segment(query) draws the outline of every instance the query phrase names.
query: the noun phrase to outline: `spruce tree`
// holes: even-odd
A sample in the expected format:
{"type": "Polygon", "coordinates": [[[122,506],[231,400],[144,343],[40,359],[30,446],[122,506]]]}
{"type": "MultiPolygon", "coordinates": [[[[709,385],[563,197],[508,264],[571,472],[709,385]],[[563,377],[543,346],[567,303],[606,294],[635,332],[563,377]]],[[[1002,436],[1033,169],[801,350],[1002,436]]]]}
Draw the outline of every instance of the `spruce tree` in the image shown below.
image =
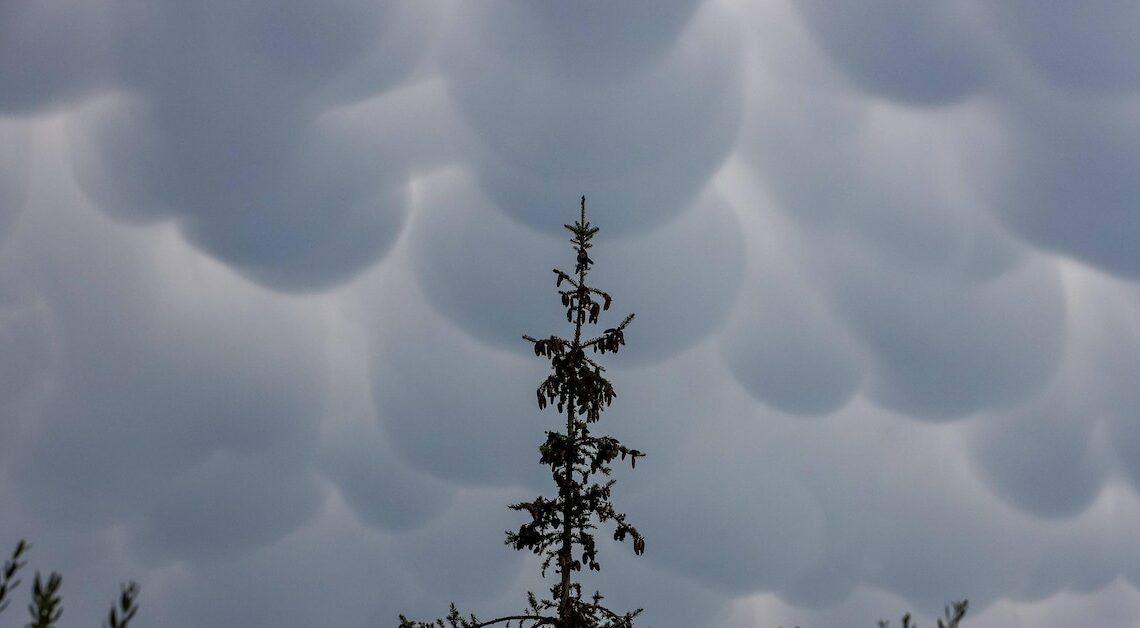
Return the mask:
{"type": "Polygon", "coordinates": [[[551,371],[536,389],[539,409],[552,406],[565,416],[565,431],[548,431],[539,449],[540,463],[549,467],[558,492],[554,498],[542,497],[508,506],[530,517],[515,530],[506,532],[506,543],[518,550],[527,550],[541,557],[542,577],[553,567],[559,579],[550,587],[550,596],[539,599],[533,592],[528,595],[528,606],[523,612],[481,622],[475,615],[462,616],[453,603],[447,617],[430,622],[414,622],[400,614],[400,628],[477,628],[499,624],[529,628],[546,625],[558,628],[630,628],[641,609],[619,613],[602,605],[603,597],[598,591],[586,597],[574,574],[585,569],[600,571],[595,533],[599,524],[608,524],[616,541],[631,540],[636,555],[645,552],[645,539],[611,503],[611,466],[619,457],[634,466],[643,453],[627,447],[611,436],[596,436],[590,431],[617,394],[603,374],[605,370],[591,355],[617,352],[625,344],[624,331],[635,316],[631,313],[617,325],[589,338],[586,325],[598,325],[602,312],[610,309],[611,295],[585,283],[593,262],[588,253],[598,229],[585,220],[585,197],[581,197],[580,220],[567,226],[576,258],[573,274],[554,268],[555,284],[573,331],[573,338],[523,336],[533,347],[535,355],[549,360],[551,371]]]}

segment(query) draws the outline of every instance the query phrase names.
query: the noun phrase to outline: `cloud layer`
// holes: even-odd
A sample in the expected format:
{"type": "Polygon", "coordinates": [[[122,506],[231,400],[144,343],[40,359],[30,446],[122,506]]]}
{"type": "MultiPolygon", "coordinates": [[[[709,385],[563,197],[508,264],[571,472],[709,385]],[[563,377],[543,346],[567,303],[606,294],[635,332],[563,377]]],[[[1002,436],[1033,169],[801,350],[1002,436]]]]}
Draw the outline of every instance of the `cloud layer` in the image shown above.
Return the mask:
{"type": "Polygon", "coordinates": [[[506,504],[550,488],[535,448],[559,419],[532,406],[543,371],[520,336],[566,332],[550,269],[572,265],[565,230],[583,193],[598,234],[593,282],[614,295],[614,318],[636,311],[626,350],[605,360],[619,395],[604,426],[649,455],[635,472],[621,471],[615,499],[650,540],[645,558],[606,545],[598,584],[615,607],[646,606],[646,625],[729,626],[866,624],[912,609],[927,622],[948,599],[971,599],[970,626],[1127,624],[1137,617],[1140,438],[1139,250],[1137,96],[1140,81],[1130,7],[1041,8],[1030,2],[865,2],[858,11],[811,0],[760,3],[708,0],[575,5],[349,0],[331,3],[11,0],[0,9],[0,489],[6,508],[0,539],[33,538],[35,567],[68,573],[68,615],[98,616],[117,578],[143,582],[143,621],[170,626],[392,625],[397,613],[437,616],[451,599],[483,615],[518,608],[527,589],[544,591],[532,560],[501,546],[501,531],[517,524],[506,504]]]}

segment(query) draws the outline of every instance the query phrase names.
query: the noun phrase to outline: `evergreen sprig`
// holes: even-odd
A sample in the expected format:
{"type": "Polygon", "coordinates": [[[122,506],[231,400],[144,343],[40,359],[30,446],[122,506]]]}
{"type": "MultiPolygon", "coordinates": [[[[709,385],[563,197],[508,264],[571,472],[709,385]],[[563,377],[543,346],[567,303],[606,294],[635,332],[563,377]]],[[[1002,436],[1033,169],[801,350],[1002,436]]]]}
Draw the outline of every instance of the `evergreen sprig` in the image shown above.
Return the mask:
{"type": "MultiPolygon", "coordinates": [[[[37,572],[34,578],[32,590],[32,601],[27,608],[32,621],[25,626],[29,628],[54,628],[62,615],[63,609],[60,591],[62,584],[62,576],[57,572],[51,572],[46,580],[37,572]]],[[[24,540],[19,540],[10,558],[6,560],[0,575],[0,611],[6,609],[10,602],[10,593],[22,582],[15,576],[27,563],[21,558],[31,546],[24,540]]],[[[133,619],[138,610],[137,598],[139,591],[138,585],[133,582],[122,584],[117,609],[113,604],[108,617],[108,622],[103,625],[108,628],[128,628],[129,621],[133,619]]]]}
{"type": "MultiPolygon", "coordinates": [[[[968,609],[968,600],[964,600],[953,602],[944,608],[944,619],[937,619],[937,628],[958,628],[961,621],[965,616],[968,609]]],[[[908,613],[901,618],[901,628],[917,628],[917,624],[911,622],[911,615],[908,613]]],[[[889,622],[881,620],[878,623],[879,628],[889,628],[889,622]]]]}
{"type": "Polygon", "coordinates": [[[21,582],[16,576],[19,570],[26,565],[26,561],[20,560],[29,547],[25,540],[20,540],[15,548],[11,557],[5,562],[2,573],[0,573],[0,612],[7,608],[10,602],[9,597],[10,592],[16,588],[21,582]]]}
{"type": "Polygon", "coordinates": [[[41,579],[41,575],[37,572],[33,581],[32,602],[27,608],[33,620],[28,628],[53,628],[62,614],[62,602],[59,592],[62,582],[62,575],[53,571],[45,582],[41,579]]]}
{"type": "Polygon", "coordinates": [[[139,586],[133,582],[129,582],[121,585],[121,589],[118,607],[113,606],[109,612],[108,619],[104,628],[128,628],[129,621],[134,618],[138,610],[137,598],[139,591],[139,586]]]}

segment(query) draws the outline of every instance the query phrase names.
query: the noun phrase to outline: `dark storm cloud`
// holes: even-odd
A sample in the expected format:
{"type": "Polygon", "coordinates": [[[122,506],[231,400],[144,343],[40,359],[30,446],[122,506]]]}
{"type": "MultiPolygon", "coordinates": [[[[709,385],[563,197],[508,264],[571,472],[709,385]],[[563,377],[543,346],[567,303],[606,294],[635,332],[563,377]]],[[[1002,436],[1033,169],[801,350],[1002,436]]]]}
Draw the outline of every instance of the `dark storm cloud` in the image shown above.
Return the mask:
{"type": "MultiPolygon", "coordinates": [[[[665,424],[645,426],[644,417],[661,417],[653,404],[630,411],[643,419],[642,424],[624,422],[616,404],[612,415],[624,439],[633,440],[628,430],[641,431],[651,454],[618,484],[632,521],[654,521],[649,564],[683,575],[727,596],[770,589],[807,608],[842,602],[861,583],[902,593],[920,608],[942,605],[947,587],[983,606],[1000,595],[1048,596],[1070,583],[1083,582],[1095,588],[1110,580],[1125,561],[1100,546],[1102,518],[1090,517],[1063,528],[1039,523],[1004,506],[976,483],[969,466],[954,462],[960,441],[934,427],[882,412],[865,403],[854,403],[835,415],[805,423],[759,409],[706,361],[698,377],[677,367],[653,369],[656,390],[678,390],[674,398],[660,401],[675,417],[665,424]],[[1068,544],[1063,552],[1041,553],[1053,544],[1068,544]],[[681,438],[662,440],[658,432],[681,433],[681,438]]],[[[640,373],[619,373],[634,386],[620,403],[642,402],[636,393],[640,373]]]]}
{"type": "MultiPolygon", "coordinates": [[[[524,332],[538,337],[565,333],[565,315],[553,286],[552,268],[574,269],[566,230],[559,238],[543,237],[517,225],[484,201],[464,176],[442,176],[432,180],[409,233],[415,270],[422,291],[436,308],[459,327],[483,341],[521,353],[531,353],[519,335],[524,332]],[[465,199],[461,205],[451,201],[457,198],[465,199]]],[[[714,195],[708,195],[667,225],[646,234],[616,240],[608,228],[615,216],[604,207],[595,210],[587,198],[587,219],[602,229],[591,252],[597,265],[589,283],[617,296],[608,317],[615,326],[627,312],[644,312],[629,332],[629,348],[621,353],[627,362],[659,361],[690,346],[711,333],[727,313],[737,294],[744,264],[744,249],[733,208],[714,195]]],[[[576,220],[574,196],[563,203],[563,221],[576,220]]]]}
{"type": "MultiPolygon", "coordinates": [[[[864,6],[844,13],[811,1],[798,4],[811,30],[838,69],[860,85],[884,97],[906,104],[949,103],[988,87],[1000,96],[994,125],[981,124],[970,130],[971,151],[968,169],[992,211],[1021,235],[1039,245],[1079,257],[1113,272],[1135,276],[1139,265],[1130,245],[1139,226],[1131,207],[1140,192],[1132,176],[1140,154],[1140,138],[1135,131],[1133,106],[1097,97],[1128,96],[1140,83],[1140,66],[1133,62],[1135,9],[1110,3],[1085,10],[1042,11],[1033,3],[1008,3],[992,7],[972,6],[968,3],[875,3],[870,11],[864,6]],[[986,64],[1007,76],[1006,84],[988,85],[984,80],[986,64]],[[1033,85],[1033,78],[1019,74],[1019,61],[1026,61],[1046,83],[1033,85]],[[1022,56],[1013,59],[999,56],[998,49],[1011,43],[1022,56]],[[889,35],[867,36],[877,28],[889,29],[889,35]],[[892,19],[879,19],[887,11],[892,19]],[[993,20],[996,28],[981,21],[993,20]]],[[[795,179],[781,183],[783,173],[773,172],[776,191],[795,185],[795,179]]],[[[836,110],[822,119],[842,121],[846,108],[827,105],[836,110]]],[[[875,172],[897,176],[890,168],[875,167],[875,172]]]]}
{"type": "Polygon", "coordinates": [[[1086,510],[1102,486],[1110,460],[1094,448],[1092,429],[1099,417],[1085,415],[1083,407],[1046,397],[1039,403],[1029,404],[1003,417],[989,417],[987,421],[978,425],[972,436],[971,455],[980,473],[995,492],[1021,509],[1044,517],[1062,517],[1076,515],[1086,510]]]}
{"type": "Polygon", "coordinates": [[[864,359],[859,346],[831,306],[791,261],[798,260],[795,250],[803,236],[790,228],[772,230],[770,242],[778,241],[784,244],[767,247],[753,246],[754,256],[745,294],[720,338],[725,362],[739,382],[759,400],[783,412],[805,415],[830,414],[849,401],[863,383],[861,369],[864,359]]]}
{"type": "Polygon", "coordinates": [[[0,245],[1,247],[26,202],[27,182],[29,174],[28,156],[30,145],[30,133],[19,125],[17,119],[6,119],[0,115],[0,245]]]}
{"type": "Polygon", "coordinates": [[[413,598],[416,590],[394,571],[376,567],[392,563],[392,540],[353,522],[352,518],[330,500],[334,507],[325,509],[313,524],[286,537],[271,547],[251,552],[242,560],[225,560],[168,571],[148,582],[146,593],[150,602],[151,618],[173,628],[195,628],[208,625],[318,626],[323,625],[387,625],[403,607],[395,604],[396,600],[413,598]],[[243,591],[241,596],[232,595],[236,591],[243,591]]]}
{"type": "Polygon", "coordinates": [[[305,453],[290,449],[278,448],[268,454],[238,455],[223,453],[176,476],[162,486],[163,491],[145,506],[137,537],[140,549],[151,560],[162,562],[179,560],[202,561],[229,557],[250,549],[269,545],[310,521],[327,494],[308,467],[297,463],[305,459],[305,453]]]}
{"type": "Polygon", "coordinates": [[[480,28],[494,29],[498,37],[489,37],[482,43],[506,58],[527,58],[529,63],[540,63],[545,71],[588,83],[624,79],[657,63],[675,44],[701,4],[700,0],[633,0],[616,4],[603,0],[587,0],[576,5],[518,3],[500,0],[480,3],[477,11],[465,6],[457,20],[472,19],[480,22],[480,28]]]}
{"type": "Polygon", "coordinates": [[[528,358],[494,349],[469,337],[446,319],[433,312],[408,277],[395,276],[376,286],[372,312],[385,324],[376,330],[371,364],[373,396],[378,419],[400,458],[408,465],[454,483],[545,484],[547,476],[534,464],[537,444],[544,433],[536,418],[534,390],[543,375],[528,358]]]}
{"type": "Polygon", "coordinates": [[[95,87],[108,82],[111,27],[109,16],[110,1],[99,0],[77,4],[65,0],[10,0],[0,6],[0,113],[34,113],[36,109],[67,104],[91,92],[95,87]]]}
{"type": "MultiPolygon", "coordinates": [[[[648,537],[646,557],[605,540],[597,585],[617,609],[645,605],[647,626],[838,625],[917,611],[924,624],[951,597],[970,597],[972,626],[1060,625],[1078,607],[1107,625],[1127,625],[1140,580],[1140,543],[1134,541],[1140,467],[1137,222],[1134,10],[1111,4],[1045,10],[1026,2],[735,3],[729,0],[563,4],[493,1],[183,2],[16,0],[0,5],[0,490],[2,538],[34,537],[40,564],[95,583],[134,577],[145,584],[143,621],[173,627],[391,625],[396,615],[437,616],[451,599],[482,615],[520,608],[525,590],[545,591],[533,559],[502,547],[502,531],[519,523],[505,504],[552,490],[536,446],[564,417],[537,410],[533,391],[547,369],[519,336],[566,332],[550,269],[572,263],[564,229],[585,193],[598,234],[593,281],[616,297],[605,324],[633,311],[628,350],[601,358],[619,393],[604,429],[649,454],[635,469],[617,468],[616,503],[648,537]],[[745,620],[748,608],[776,605],[778,622],[745,620]]],[[[65,593],[72,614],[100,613],[104,598],[88,586],[65,593]]]]}
{"type": "Polygon", "coordinates": [[[830,3],[818,0],[799,0],[796,5],[821,47],[859,86],[874,94],[902,102],[918,105],[940,105],[953,102],[971,94],[985,83],[987,61],[981,45],[987,31],[978,28],[979,10],[969,2],[883,0],[855,3],[830,3]]]}
{"type": "Polygon", "coordinates": [[[757,36],[765,44],[753,54],[751,106],[745,124],[741,154],[753,164],[768,193],[773,195],[787,215],[803,226],[807,239],[817,230],[829,233],[846,231],[865,239],[867,248],[886,263],[925,270],[993,275],[1014,264],[1019,250],[983,210],[962,180],[960,160],[976,160],[975,148],[959,137],[972,129],[973,109],[963,108],[919,112],[886,104],[873,103],[852,90],[819,50],[811,46],[806,33],[758,31],[757,36]]]}
{"type": "Polygon", "coordinates": [[[980,476],[994,491],[1016,507],[1042,517],[1072,518],[1088,511],[1118,469],[1117,459],[1127,468],[1132,457],[1130,439],[1115,429],[1134,424],[1138,404],[1134,383],[1140,369],[1132,319],[1135,308],[1135,288],[1095,274],[1089,270],[1070,265],[1066,274],[1069,329],[1066,341],[1066,359],[1048,387],[1033,398],[1003,414],[989,415],[971,427],[970,452],[980,476]]]}
{"type": "Polygon", "coordinates": [[[923,275],[913,275],[868,263],[864,258],[841,256],[832,268],[832,292],[842,316],[869,350],[875,367],[869,393],[878,403],[918,418],[948,418],[960,416],[994,405],[1006,406],[1025,398],[1047,382],[1061,357],[1065,321],[1064,300],[1054,271],[1043,264],[1031,264],[986,282],[961,282],[923,275]]]}
{"type": "MultiPolygon", "coordinates": [[[[43,385],[42,379],[50,366],[52,348],[50,314],[42,300],[36,298],[36,294],[10,273],[0,273],[0,320],[4,321],[0,329],[0,341],[5,359],[0,365],[0,398],[5,406],[12,406],[13,410],[17,403],[31,401],[25,397],[34,396],[43,385]]],[[[17,412],[5,412],[6,423],[18,416],[17,412]]]]}
{"type": "Polygon", "coordinates": [[[685,505],[686,516],[656,527],[654,538],[659,546],[648,560],[695,579],[703,585],[726,595],[740,595],[763,589],[778,588],[797,578],[818,558],[823,539],[823,512],[812,496],[792,476],[773,469],[748,468],[741,459],[708,456],[675,459],[676,465],[659,473],[652,487],[647,486],[627,500],[641,506],[642,518],[658,522],[669,521],[678,503],[685,505]],[[683,471],[684,464],[706,465],[707,473],[694,474],[683,471]],[[743,503],[739,509],[731,506],[736,499],[743,503]]]}
{"type": "MultiPolygon", "coordinates": [[[[868,394],[881,404],[919,417],[946,418],[966,415],[994,404],[1010,405],[1027,397],[1046,383],[1059,359],[1064,330],[1064,304],[1054,272],[1046,264],[1020,262],[1018,245],[978,205],[966,186],[960,164],[976,158],[977,147],[956,138],[951,129],[967,133],[975,128],[972,108],[918,117],[913,113],[862,104],[810,53],[806,85],[800,75],[776,76],[755,103],[748,154],[754,155],[762,179],[771,186],[782,208],[804,228],[806,281],[815,285],[822,299],[868,351],[874,375],[868,380],[868,394]],[[831,95],[814,104],[810,127],[800,111],[781,96],[784,82],[792,93],[807,88],[831,95]]],[[[777,58],[802,49],[802,41],[770,39],[777,58]]],[[[732,359],[740,366],[748,357],[739,351],[732,359]]]]}
{"type": "Polygon", "coordinates": [[[1097,518],[1080,521],[1061,529],[1003,507],[985,491],[979,491],[969,467],[952,461],[958,442],[938,430],[856,404],[828,421],[806,423],[793,432],[770,425],[737,435],[739,439],[764,438],[778,442],[763,445],[763,452],[774,459],[763,464],[783,467],[809,489],[825,513],[826,537],[820,562],[799,580],[782,589],[781,594],[805,606],[836,603],[847,596],[853,583],[873,584],[906,596],[916,608],[936,608],[945,602],[946,590],[958,591],[981,609],[998,595],[1050,596],[1070,578],[1102,582],[1111,579],[1120,565],[1108,549],[1100,546],[1097,518]],[[1039,551],[1066,538],[1069,545],[1052,553],[1039,551]],[[810,460],[795,454],[815,441],[810,460]]]}
{"type": "Polygon", "coordinates": [[[444,583],[449,596],[469,607],[502,594],[524,567],[530,567],[524,554],[505,550],[500,540],[504,530],[518,526],[516,513],[505,508],[504,504],[521,501],[531,496],[517,491],[471,491],[456,500],[447,514],[401,536],[394,552],[402,574],[425,591],[437,591],[444,583]],[[472,538],[483,539],[482,543],[471,543],[472,538]],[[479,577],[470,577],[477,572],[479,577]]]}
{"type": "Polygon", "coordinates": [[[1131,102],[1072,97],[1038,86],[1011,93],[1011,99],[971,131],[978,145],[984,147],[968,170],[991,210],[1015,232],[1043,248],[1070,255],[1115,274],[1134,278],[1140,275],[1140,259],[1133,244],[1140,235],[1140,222],[1135,211],[1135,201],[1140,195],[1140,186],[1132,174],[1140,163],[1140,139],[1131,102]]]}
{"type": "MultiPolygon", "coordinates": [[[[397,157],[402,148],[390,144],[366,145],[320,126],[315,119],[325,108],[380,93],[395,86],[411,72],[434,22],[431,11],[405,3],[344,2],[316,10],[302,2],[269,5],[221,3],[116,3],[109,14],[116,31],[114,76],[125,95],[101,100],[79,123],[75,131],[78,175],[91,197],[112,216],[136,220],[175,218],[189,240],[259,282],[285,290],[315,289],[343,281],[385,254],[403,223],[410,163],[397,157]]],[[[419,121],[426,132],[431,121],[419,121]]]]}
{"type": "MultiPolygon", "coordinates": [[[[718,594],[727,597],[792,583],[818,560],[825,540],[825,512],[797,472],[801,465],[785,437],[797,422],[777,420],[756,410],[755,402],[719,366],[716,351],[700,348],[688,354],[689,359],[636,370],[614,370],[613,377],[619,396],[607,419],[621,440],[650,453],[634,470],[620,469],[616,496],[637,526],[653,521],[649,550],[643,560],[658,569],[683,576],[718,594]],[[763,430],[763,439],[753,437],[763,430]]],[[[620,352],[611,362],[621,363],[620,352]]]]}
{"type": "MultiPolygon", "coordinates": [[[[649,626],[716,626],[726,613],[728,597],[701,586],[695,586],[691,579],[657,567],[634,555],[628,543],[616,543],[599,533],[599,551],[603,561],[602,571],[591,574],[589,578],[583,578],[583,588],[588,591],[599,590],[606,594],[606,602],[612,608],[630,609],[639,607],[645,610],[637,619],[649,626]]],[[[531,589],[542,590],[542,584],[535,584],[531,589]]],[[[661,541],[654,539],[654,545],[661,541]]]]}
{"type": "Polygon", "coordinates": [[[400,531],[413,528],[441,514],[451,501],[452,492],[448,486],[404,464],[380,430],[376,420],[371,414],[367,423],[338,429],[328,441],[322,457],[322,469],[336,484],[342,498],[357,518],[369,526],[400,531]]]}
{"type": "Polygon", "coordinates": [[[1011,2],[986,4],[985,7],[1008,38],[1038,74],[1053,84],[1076,93],[1119,94],[1133,91],[1140,87],[1140,66],[1134,61],[1140,52],[1137,26],[1140,22],[1140,7],[1128,2],[1102,2],[1077,5],[1061,5],[1044,10],[1032,0],[1015,0],[1011,2]]]}
{"type": "Polygon", "coordinates": [[[1133,489],[1140,488],[1140,429],[1137,419],[1140,414],[1140,397],[1135,384],[1140,373],[1140,342],[1137,335],[1137,321],[1140,316],[1140,291],[1133,282],[1123,283],[1099,278],[1083,282],[1086,291],[1082,295],[1087,301],[1084,320],[1087,341],[1082,344],[1082,360],[1077,364],[1081,371],[1081,379],[1073,378],[1085,385],[1076,388],[1092,421],[1082,422],[1085,430],[1096,430],[1094,437],[1107,439],[1133,489]]]}
{"type": "MultiPolygon", "coordinates": [[[[74,188],[49,188],[36,186],[37,210],[21,221],[21,240],[7,252],[25,287],[15,294],[31,312],[41,312],[28,337],[48,345],[28,350],[47,357],[46,385],[30,387],[28,402],[17,404],[20,446],[5,463],[33,520],[82,531],[118,524],[132,530],[141,544],[135,549],[159,561],[234,552],[268,543],[303,523],[319,504],[321,496],[303,462],[310,457],[322,393],[318,365],[301,358],[316,353],[311,316],[263,292],[252,292],[226,270],[183,253],[171,255],[170,242],[147,240],[117,228],[85,204],[74,188]],[[185,262],[207,265],[187,273],[185,262]]],[[[61,164],[41,160],[39,170],[59,168],[61,164]]]]}
{"type": "Polygon", "coordinates": [[[707,2],[686,30],[678,27],[691,2],[669,2],[659,17],[645,21],[643,14],[622,8],[606,10],[616,21],[582,20],[581,46],[566,45],[567,34],[541,38],[563,8],[513,10],[516,4],[462,5],[453,20],[445,70],[458,108],[483,140],[470,159],[489,198],[518,221],[550,233],[560,232],[566,216],[562,203],[584,193],[598,200],[598,220],[616,234],[646,230],[663,223],[689,206],[732,149],[739,123],[743,78],[737,29],[716,6],[707,2]],[[605,49],[619,52],[620,81],[609,74],[616,71],[607,60],[607,70],[585,72],[605,49]],[[518,54],[518,46],[540,46],[542,53],[518,54]],[[659,49],[659,56],[649,63],[645,56],[659,49]],[[576,76],[569,81],[561,68],[576,76]]]}

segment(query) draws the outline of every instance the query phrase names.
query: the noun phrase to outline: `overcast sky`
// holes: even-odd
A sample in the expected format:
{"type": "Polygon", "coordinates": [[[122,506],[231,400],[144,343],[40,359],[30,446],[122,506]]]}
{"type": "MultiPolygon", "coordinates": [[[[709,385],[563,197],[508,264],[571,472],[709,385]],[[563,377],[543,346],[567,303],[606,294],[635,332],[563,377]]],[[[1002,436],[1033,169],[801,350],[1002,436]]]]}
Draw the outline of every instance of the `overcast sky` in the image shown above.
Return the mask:
{"type": "MultiPolygon", "coordinates": [[[[969,628],[1140,626],[1140,3],[1014,0],[585,0],[557,3],[498,0],[0,0],[0,551],[31,539],[30,569],[64,571],[64,627],[95,625],[125,579],[142,584],[140,628],[394,626],[398,612],[425,619],[443,615],[450,600],[487,618],[523,609],[526,590],[545,591],[534,560],[503,545],[503,531],[520,523],[505,504],[554,491],[536,448],[559,418],[535,407],[534,389],[547,371],[520,336],[567,332],[549,269],[574,265],[563,224],[574,219],[582,193],[597,226],[594,284],[615,296],[610,325],[636,311],[626,351],[603,358],[619,396],[601,426],[649,455],[635,470],[620,468],[614,502],[648,538],[645,556],[606,543],[596,586],[614,609],[646,607],[642,625],[663,628],[869,627],[912,610],[925,628],[950,600],[970,599],[969,628]]],[[[2,623],[21,623],[31,570],[2,623]]]]}

